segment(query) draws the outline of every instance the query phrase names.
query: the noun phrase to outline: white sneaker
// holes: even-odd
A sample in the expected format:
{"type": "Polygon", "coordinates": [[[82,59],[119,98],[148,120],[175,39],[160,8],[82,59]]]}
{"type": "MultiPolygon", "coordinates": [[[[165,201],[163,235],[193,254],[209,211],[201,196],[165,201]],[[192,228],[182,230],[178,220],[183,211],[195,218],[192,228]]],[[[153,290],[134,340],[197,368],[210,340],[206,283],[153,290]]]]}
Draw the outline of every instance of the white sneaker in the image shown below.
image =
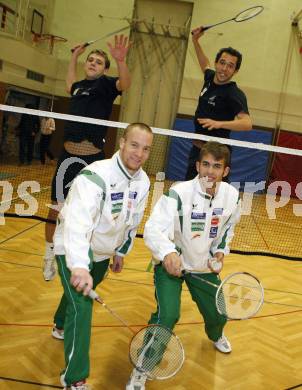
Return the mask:
{"type": "Polygon", "coordinates": [[[62,329],[58,329],[55,325],[52,330],[52,336],[57,339],[60,340],[64,340],[64,330],[62,329]]]}
{"type": "Polygon", "coordinates": [[[84,380],[79,382],[75,384],[68,386],[67,385],[65,381],[65,369],[60,375],[60,381],[63,387],[63,390],[92,390],[90,386],[84,382],[86,381],[84,380]]]}
{"type": "Polygon", "coordinates": [[[147,379],[147,376],[143,373],[140,372],[136,369],[135,368],[132,372],[131,376],[126,386],[126,390],[145,390],[145,383],[147,379]]]}
{"type": "Polygon", "coordinates": [[[53,280],[56,274],[55,258],[53,257],[49,258],[44,258],[43,276],[44,276],[45,281],[48,281],[53,280]]]}
{"type": "Polygon", "coordinates": [[[60,375],[60,382],[63,387],[64,385],[64,389],[67,385],[65,381],[65,369],[60,375]]]}
{"type": "Polygon", "coordinates": [[[224,334],[222,334],[222,336],[215,342],[214,343],[215,348],[221,352],[224,353],[230,353],[232,350],[230,342],[228,340],[224,334]]]}

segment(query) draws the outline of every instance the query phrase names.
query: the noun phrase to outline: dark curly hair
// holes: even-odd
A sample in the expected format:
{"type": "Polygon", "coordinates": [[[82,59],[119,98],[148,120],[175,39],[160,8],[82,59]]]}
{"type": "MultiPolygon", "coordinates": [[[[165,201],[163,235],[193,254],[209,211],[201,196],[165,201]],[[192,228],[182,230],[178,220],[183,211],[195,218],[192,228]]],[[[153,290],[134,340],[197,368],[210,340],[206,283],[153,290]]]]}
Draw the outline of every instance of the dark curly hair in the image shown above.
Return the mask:
{"type": "Polygon", "coordinates": [[[226,47],[228,48],[221,48],[216,55],[215,62],[216,63],[218,62],[223,53],[226,53],[237,58],[236,69],[237,70],[239,70],[240,67],[242,62],[242,54],[238,51],[235,49],[231,47],[226,47]]]}

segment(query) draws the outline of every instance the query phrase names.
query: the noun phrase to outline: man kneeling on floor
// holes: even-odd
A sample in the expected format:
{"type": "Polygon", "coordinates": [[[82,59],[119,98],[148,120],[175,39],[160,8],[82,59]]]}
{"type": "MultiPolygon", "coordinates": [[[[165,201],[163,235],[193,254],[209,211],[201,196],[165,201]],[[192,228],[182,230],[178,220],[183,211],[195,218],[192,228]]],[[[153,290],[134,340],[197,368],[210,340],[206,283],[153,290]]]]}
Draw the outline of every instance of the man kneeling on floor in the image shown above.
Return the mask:
{"type": "MultiPolygon", "coordinates": [[[[157,304],[157,311],[151,315],[149,324],[159,324],[172,329],[179,320],[182,286],[184,281],[205,322],[205,332],[217,350],[223,353],[231,353],[231,345],[223,332],[226,322],[226,318],[218,313],[215,302],[216,287],[212,286],[197,278],[198,274],[204,279],[218,286],[220,282],[219,273],[222,269],[225,255],[229,253],[229,245],[234,233],[234,228],[240,217],[240,203],[238,191],[222,179],[229,174],[230,152],[228,147],[217,142],[208,142],[202,146],[199,159],[196,163],[198,175],[192,180],[176,184],[168,192],[161,196],[145,226],[144,237],[145,243],[153,253],[155,293],[157,304]]],[[[140,371],[134,369],[125,390],[144,390],[147,377],[140,371]]]]}
{"type": "Polygon", "coordinates": [[[149,157],[153,136],[151,128],[143,123],[134,123],[127,127],[120,141],[120,150],[114,154],[112,158],[107,160],[97,161],[85,167],[74,180],[63,208],[59,216],[55,233],[55,253],[64,293],[54,317],[55,325],[52,334],[55,338],[64,339],[65,361],[66,366],[61,376],[61,381],[65,390],[87,390],[91,388],[85,383],[89,375],[89,350],[91,330],[92,308],[92,300],[87,297],[91,289],[96,287],[102,280],[108,268],[110,257],[113,257],[112,272],[122,272],[124,256],[131,250],[136,232],[142,218],[149,192],[150,182],[146,174],[141,167],[149,157]]]}

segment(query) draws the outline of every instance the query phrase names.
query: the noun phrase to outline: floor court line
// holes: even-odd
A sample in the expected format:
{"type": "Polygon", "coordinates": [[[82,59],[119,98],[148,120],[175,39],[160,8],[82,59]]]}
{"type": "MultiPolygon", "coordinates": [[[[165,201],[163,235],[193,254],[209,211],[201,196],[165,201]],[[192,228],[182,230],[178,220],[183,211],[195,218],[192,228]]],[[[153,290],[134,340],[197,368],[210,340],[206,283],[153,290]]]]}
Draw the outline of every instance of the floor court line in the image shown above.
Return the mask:
{"type": "Polygon", "coordinates": [[[39,222],[25,229],[20,232],[19,232],[12,236],[7,238],[2,241],[0,241],[0,245],[1,245],[6,242],[14,238],[15,238],[24,233],[41,224],[43,222],[39,222]]]}
{"type": "Polygon", "coordinates": [[[42,252],[41,254],[30,252],[26,252],[12,249],[8,248],[0,248],[0,251],[5,251],[10,252],[23,254],[28,255],[39,256],[43,256],[42,252]]]}
{"type": "Polygon", "coordinates": [[[41,269],[42,267],[42,265],[40,266],[31,265],[27,264],[22,264],[8,261],[4,260],[0,260],[0,263],[14,265],[26,267],[41,269]]]}
{"type": "MultiPolygon", "coordinates": [[[[44,328],[42,327],[52,328],[54,324],[38,324],[6,323],[0,323],[0,327],[39,327],[44,328]]],[[[243,321],[247,321],[260,319],[291,314],[302,313],[302,309],[298,310],[297,310],[280,313],[276,313],[267,315],[263,315],[255,316],[245,320],[243,321]]],[[[181,322],[176,324],[175,326],[177,327],[186,326],[203,325],[205,321],[196,321],[192,322],[181,322]]],[[[125,326],[120,324],[114,325],[110,324],[108,325],[104,324],[100,325],[96,324],[91,326],[93,327],[91,328],[124,328],[125,326]]],[[[129,326],[134,328],[137,327],[143,327],[147,325],[145,324],[129,324],[129,326]]],[[[228,322],[234,322],[241,321],[243,320],[228,320],[228,322]]]]}
{"type": "MultiPolygon", "coordinates": [[[[107,277],[106,280],[110,280],[120,282],[134,284],[138,285],[153,286],[153,283],[149,283],[134,281],[118,279],[110,277],[107,277]]],[[[2,260],[0,260],[0,264],[2,263],[11,265],[22,266],[32,268],[41,269],[41,266],[36,266],[27,264],[23,264],[2,260]]],[[[276,289],[274,289],[264,288],[264,291],[268,291],[279,292],[279,293],[295,295],[301,296],[302,294],[302,293],[300,293],[289,291],[284,291],[276,289]]],[[[292,307],[301,307],[302,309],[302,306],[277,302],[266,301],[265,303],[269,304],[273,304],[287,306],[292,307]]],[[[132,270],[130,271],[149,273],[148,271],[134,269],[132,268],[124,268],[124,270],[132,270]]],[[[188,289],[184,288],[183,291],[189,291],[188,289]]]]}
{"type": "Polygon", "coordinates": [[[295,386],[284,389],[285,390],[292,390],[300,388],[302,388],[302,384],[297,384],[299,385],[295,385],[295,386]]]}
{"type": "Polygon", "coordinates": [[[46,384],[38,382],[28,381],[15,378],[6,377],[0,376],[0,380],[7,381],[15,382],[20,383],[31,385],[33,385],[43,387],[53,388],[62,389],[62,386],[59,386],[50,384],[46,384]]]}

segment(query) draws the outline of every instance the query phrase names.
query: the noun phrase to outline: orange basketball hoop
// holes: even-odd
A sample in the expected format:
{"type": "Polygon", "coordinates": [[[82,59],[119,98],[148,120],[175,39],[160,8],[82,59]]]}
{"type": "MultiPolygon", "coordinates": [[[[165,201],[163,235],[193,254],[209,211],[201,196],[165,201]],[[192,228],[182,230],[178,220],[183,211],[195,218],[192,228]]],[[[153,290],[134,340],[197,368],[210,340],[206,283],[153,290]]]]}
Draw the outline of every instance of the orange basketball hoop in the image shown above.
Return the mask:
{"type": "Polygon", "coordinates": [[[43,34],[33,33],[33,42],[37,43],[41,41],[49,40],[49,53],[51,54],[53,53],[54,45],[55,43],[60,42],[67,42],[67,39],[62,37],[51,34],[43,34]]]}

